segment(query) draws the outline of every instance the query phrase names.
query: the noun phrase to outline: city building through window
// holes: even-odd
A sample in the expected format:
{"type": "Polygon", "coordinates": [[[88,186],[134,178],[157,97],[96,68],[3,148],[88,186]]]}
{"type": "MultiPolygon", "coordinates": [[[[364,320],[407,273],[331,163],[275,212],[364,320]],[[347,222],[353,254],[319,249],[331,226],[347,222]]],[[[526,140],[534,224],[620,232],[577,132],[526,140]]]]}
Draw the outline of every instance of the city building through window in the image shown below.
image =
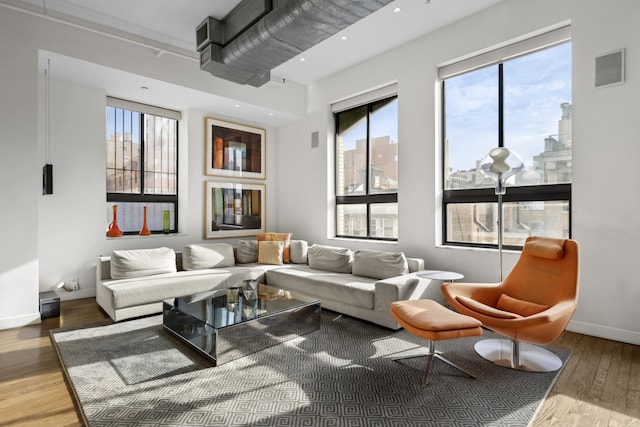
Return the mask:
{"type": "Polygon", "coordinates": [[[397,201],[398,181],[398,133],[397,129],[398,99],[395,95],[339,111],[334,110],[336,130],[335,140],[336,218],[336,236],[343,237],[383,240],[398,240],[398,205],[397,201]]]}

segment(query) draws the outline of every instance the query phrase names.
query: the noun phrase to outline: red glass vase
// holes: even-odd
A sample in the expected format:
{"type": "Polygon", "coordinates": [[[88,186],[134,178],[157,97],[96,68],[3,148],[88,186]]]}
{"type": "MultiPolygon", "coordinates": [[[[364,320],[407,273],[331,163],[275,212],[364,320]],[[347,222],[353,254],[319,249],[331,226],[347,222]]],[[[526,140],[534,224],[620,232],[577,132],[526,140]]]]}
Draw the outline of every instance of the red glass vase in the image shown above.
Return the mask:
{"type": "Polygon", "coordinates": [[[144,236],[152,235],[147,225],[147,208],[145,205],[143,208],[143,224],[142,228],[139,233],[139,235],[144,236]]]}
{"type": "Polygon", "coordinates": [[[123,232],[122,231],[118,226],[117,221],[117,206],[119,205],[115,204],[117,205],[113,205],[113,219],[111,223],[109,225],[106,234],[109,237],[118,237],[122,236],[123,232]]]}

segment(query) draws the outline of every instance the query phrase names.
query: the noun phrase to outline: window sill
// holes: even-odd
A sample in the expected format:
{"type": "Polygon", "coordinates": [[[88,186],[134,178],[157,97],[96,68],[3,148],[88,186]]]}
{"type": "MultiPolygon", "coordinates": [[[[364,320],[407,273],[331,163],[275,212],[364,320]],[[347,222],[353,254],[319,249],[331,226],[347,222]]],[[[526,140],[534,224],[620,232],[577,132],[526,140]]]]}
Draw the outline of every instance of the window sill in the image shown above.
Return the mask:
{"type": "Polygon", "coordinates": [[[393,245],[397,246],[399,242],[395,241],[385,240],[366,239],[362,239],[342,237],[329,237],[328,240],[331,241],[353,242],[373,244],[393,245]]]}
{"type": "Polygon", "coordinates": [[[142,239],[166,238],[175,237],[183,237],[188,235],[181,233],[170,233],[166,234],[163,233],[159,234],[152,234],[147,236],[133,235],[125,235],[118,237],[113,237],[105,236],[107,240],[119,240],[142,239]]]}
{"type": "MultiPolygon", "coordinates": [[[[440,244],[434,247],[438,250],[451,250],[456,251],[479,252],[498,252],[497,248],[470,247],[466,246],[448,245],[444,245],[440,244]]],[[[519,254],[521,251],[510,249],[502,249],[503,253],[508,253],[519,254]]]]}

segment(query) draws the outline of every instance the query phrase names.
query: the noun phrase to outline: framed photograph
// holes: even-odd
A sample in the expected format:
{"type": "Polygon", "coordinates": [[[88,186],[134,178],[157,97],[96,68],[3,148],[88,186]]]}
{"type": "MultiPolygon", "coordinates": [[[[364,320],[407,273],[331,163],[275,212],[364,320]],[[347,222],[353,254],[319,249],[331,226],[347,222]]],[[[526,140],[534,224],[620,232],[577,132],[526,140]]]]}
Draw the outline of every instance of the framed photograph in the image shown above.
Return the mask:
{"type": "Polygon", "coordinates": [[[205,166],[206,175],[243,178],[265,179],[265,148],[266,130],[207,117],[205,121],[205,137],[206,141],[205,166]]]}
{"type": "Polygon", "coordinates": [[[204,238],[207,239],[254,235],[265,232],[265,185],[258,184],[206,181],[205,186],[205,229],[204,238]]]}

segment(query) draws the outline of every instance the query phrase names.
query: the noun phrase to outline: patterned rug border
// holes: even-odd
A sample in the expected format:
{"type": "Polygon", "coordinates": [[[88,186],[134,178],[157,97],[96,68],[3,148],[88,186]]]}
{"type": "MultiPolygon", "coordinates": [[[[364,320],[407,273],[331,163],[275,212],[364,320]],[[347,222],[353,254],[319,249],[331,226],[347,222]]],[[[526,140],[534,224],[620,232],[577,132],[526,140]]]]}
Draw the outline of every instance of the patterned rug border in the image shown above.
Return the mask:
{"type": "Polygon", "coordinates": [[[391,356],[424,353],[424,341],[402,330],[394,331],[323,309],[321,330],[218,367],[212,367],[211,363],[162,329],[160,316],[153,316],[117,323],[99,324],[77,329],[62,328],[51,331],[50,336],[78,411],[87,426],[161,425],[311,426],[320,420],[326,426],[439,426],[444,424],[454,426],[527,426],[535,418],[571,355],[571,351],[546,346],[564,360],[560,371],[545,374],[516,371],[494,365],[474,353],[472,346],[478,340],[499,336],[485,329],[483,336],[437,342],[437,348],[447,354],[459,365],[478,376],[478,380],[471,380],[439,361],[434,361],[429,385],[423,389],[419,384],[424,364],[424,357],[392,363],[391,356]],[[87,355],[77,351],[85,346],[88,335],[96,335],[88,342],[100,345],[113,329],[120,334],[167,335],[164,343],[157,343],[158,351],[174,353],[168,360],[169,367],[162,372],[140,373],[141,361],[130,364],[127,360],[142,356],[145,366],[152,366],[142,349],[133,347],[133,356],[118,355],[117,350],[101,349],[97,360],[85,360],[87,355]],[[176,412],[153,404],[153,393],[163,387],[173,388],[182,383],[193,384],[184,397],[163,401],[169,406],[179,407],[176,412]],[[89,382],[76,372],[89,362],[98,374],[109,376],[89,382]],[[224,389],[224,381],[255,386],[238,394],[237,389],[224,389]],[[103,398],[90,395],[106,391],[101,388],[103,382],[117,385],[103,398]],[[487,390],[503,390],[504,395],[484,396],[487,390]],[[524,378],[525,386],[507,378],[514,375],[524,378]],[[357,330],[362,338],[344,345],[357,330]],[[283,369],[283,360],[301,366],[283,369]],[[196,391],[206,397],[201,399],[189,395],[196,391]],[[222,391],[214,392],[210,385],[222,386],[222,391]],[[482,385],[482,378],[489,378],[494,382],[482,385]],[[260,391],[274,400],[260,399],[260,391]],[[78,339],[84,344],[68,349],[78,339]],[[242,378],[234,375],[241,371],[247,374],[242,378]],[[322,352],[327,353],[317,360],[313,358],[322,352]],[[266,376],[262,371],[274,371],[266,376]],[[538,387],[538,394],[531,391],[538,387]]]}

